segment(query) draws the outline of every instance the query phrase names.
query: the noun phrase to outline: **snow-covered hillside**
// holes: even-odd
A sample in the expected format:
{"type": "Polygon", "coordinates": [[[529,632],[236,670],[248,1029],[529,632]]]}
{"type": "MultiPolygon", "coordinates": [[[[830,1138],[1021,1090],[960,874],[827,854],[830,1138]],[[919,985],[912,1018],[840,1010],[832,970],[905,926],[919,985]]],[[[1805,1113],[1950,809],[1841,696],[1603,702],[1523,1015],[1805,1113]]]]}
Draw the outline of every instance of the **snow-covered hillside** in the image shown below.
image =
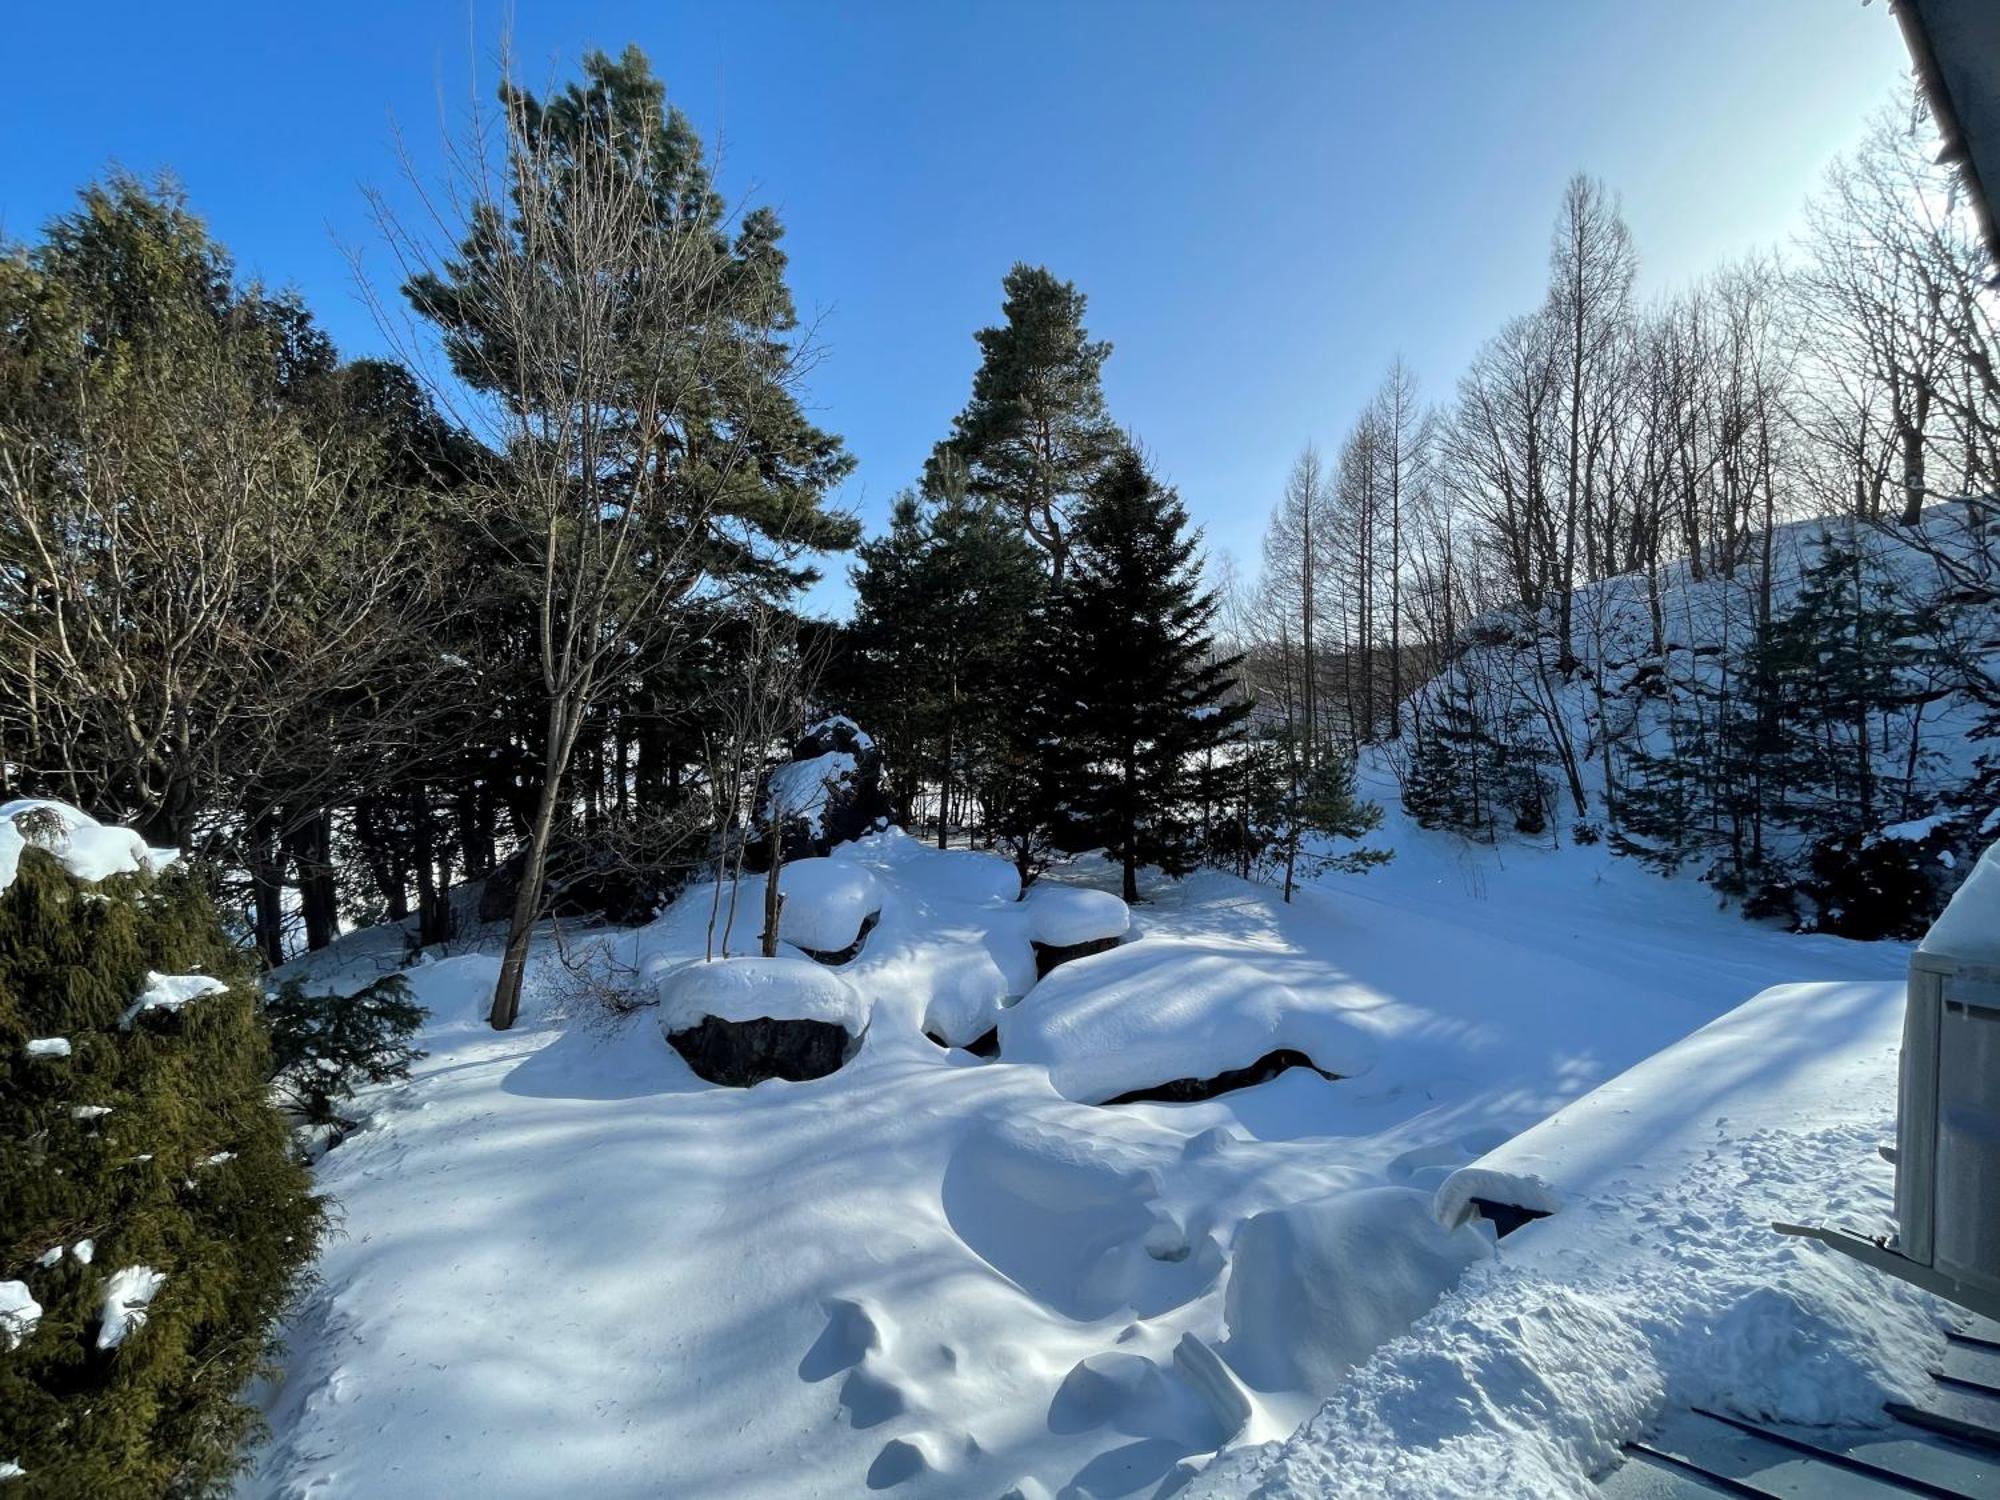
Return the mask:
{"type": "MultiPolygon", "coordinates": [[[[320,1167],[343,1217],[268,1403],[274,1433],[240,1492],[256,1497],[849,1496],[875,1489],[911,1496],[1385,1493],[1449,1494],[1428,1480],[1481,1472],[1481,1495],[1563,1493],[1646,1419],[1716,1326],[1739,1334],[1705,1397],[1800,1415],[1862,1406],[1926,1357],[1923,1309],[1813,1249],[1767,1239],[1764,1219],[1837,1209],[1865,1228],[1887,1209],[1887,1169],[1871,1156],[1893,1108],[1891,1017],[1902,949],[1769,932],[1717,910],[1712,892],[1594,849],[1477,849],[1389,818],[1396,863],[1365,877],[1332,877],[1287,907],[1271,892],[1211,873],[1153,889],[1124,944],[1036,978],[1031,941],[1079,920],[1058,890],[1010,903],[1000,861],[887,834],[838,848],[827,870],[801,882],[878,921],[841,973],[867,1012],[859,1051],[831,1077],[733,1090],[703,1084],[664,1039],[655,1009],[610,1010],[572,970],[649,985],[705,952],[710,893],[695,890],[645,929],[569,938],[569,968],[540,947],[522,1026],[498,1035],[483,1023],[498,960],[490,950],[428,956],[409,972],[431,1054],[320,1167]],[[1641,1102],[1598,1104],[1556,1216],[1495,1245],[1485,1226],[1439,1224],[1432,1197],[1448,1175],[1771,986],[1792,981],[1661,1072],[1641,1102]],[[1211,1077],[1286,1047],[1318,1064],[1198,1103],[1093,1104],[1142,1082],[1211,1077]],[[965,1041],[1000,1012],[998,1060],[934,1043],[926,1028],[965,1041]],[[1788,1383],[1780,1364],[1811,1359],[1812,1380],[1788,1383]],[[1777,1117],[1755,1101],[1788,1089],[1777,1117]]],[[[352,987],[401,959],[402,932],[374,928],[303,965],[319,983],[352,987]]],[[[1109,873],[1088,861],[1055,871],[1056,886],[1109,885],[1109,873]]]]}
{"type": "Polygon", "coordinates": [[[2000,575],[2000,535],[1963,503],[1938,503],[1911,529],[1838,519],[1789,522],[1770,534],[1768,601],[1761,534],[1746,538],[1746,559],[1730,574],[1696,574],[1685,561],[1584,586],[1573,594],[1568,663],[1554,612],[1492,611],[1464,629],[1444,670],[1415,694],[1391,754],[1411,809],[1435,824],[1533,842],[1601,838],[1666,868],[1686,867],[1738,895],[1777,888],[1771,908],[1809,926],[1827,914],[1797,890],[1816,840],[1852,837],[1831,856],[1837,867],[1884,839],[1906,844],[1927,872],[1917,910],[1870,931],[1920,932],[2000,819],[2000,786],[1978,769],[1979,728],[2000,698],[2000,619],[1991,585],[2000,575]],[[1767,606],[1776,634],[1760,659],[1758,626],[1767,606]]]}

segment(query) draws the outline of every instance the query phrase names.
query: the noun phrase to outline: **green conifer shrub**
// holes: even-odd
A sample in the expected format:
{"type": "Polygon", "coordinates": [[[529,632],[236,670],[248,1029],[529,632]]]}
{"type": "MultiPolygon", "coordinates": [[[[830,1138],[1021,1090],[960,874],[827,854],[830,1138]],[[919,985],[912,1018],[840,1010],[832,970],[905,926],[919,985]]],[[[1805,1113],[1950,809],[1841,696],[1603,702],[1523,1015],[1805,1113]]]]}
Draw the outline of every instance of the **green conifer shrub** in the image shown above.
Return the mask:
{"type": "Polygon", "coordinates": [[[239,1398],[269,1352],[273,1330],[312,1256],[324,1217],[268,1092],[269,1046],[248,961],[224,936],[199,875],[183,870],[82,884],[43,851],[30,846],[0,901],[0,1281],[23,1281],[42,1313],[13,1348],[0,1338],[0,1457],[25,1471],[8,1485],[9,1500],[88,1496],[95,1500],[150,1500],[221,1493],[256,1415],[239,1398]],[[103,1348],[106,1287],[119,1270],[140,1266],[165,1276],[140,1321],[115,1345],[103,1348]],[[213,976],[228,987],[172,1007],[130,1013],[152,974],[213,976]]]}

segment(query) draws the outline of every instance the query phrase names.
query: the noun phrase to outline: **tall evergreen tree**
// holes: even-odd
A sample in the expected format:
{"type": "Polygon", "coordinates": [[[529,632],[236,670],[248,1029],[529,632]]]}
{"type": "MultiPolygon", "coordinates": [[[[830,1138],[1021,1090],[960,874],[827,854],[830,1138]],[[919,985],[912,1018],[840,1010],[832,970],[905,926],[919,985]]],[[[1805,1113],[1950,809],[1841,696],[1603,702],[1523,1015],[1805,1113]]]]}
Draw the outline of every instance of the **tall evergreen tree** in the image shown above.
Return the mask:
{"type": "Polygon", "coordinates": [[[1120,434],[1106,411],[1099,378],[1111,344],[1090,339],[1083,323],[1085,295],[1044,268],[1017,262],[1004,279],[1003,323],[975,334],[983,355],[968,403],[931,459],[930,480],[934,488],[951,463],[963,465],[971,494],[998,502],[1049,557],[1052,578],[1062,580],[1070,549],[1070,512],[1121,446],[1120,434]]]}
{"type": "Polygon", "coordinates": [[[933,469],[931,493],[898,499],[887,535],[862,546],[853,576],[857,603],[850,639],[855,657],[849,694],[858,715],[901,750],[895,788],[899,813],[908,821],[918,780],[937,786],[940,800],[938,841],[945,843],[955,788],[988,798],[994,787],[991,770],[1002,760],[1018,660],[1045,586],[1036,555],[1015,524],[991,502],[970,494],[954,463],[933,469]]]}
{"type": "Polygon", "coordinates": [[[1249,705],[1227,700],[1237,658],[1218,658],[1211,632],[1219,601],[1201,585],[1197,535],[1176,493],[1156,480],[1139,454],[1127,447],[1113,460],[1074,519],[1070,570],[1056,598],[1045,691],[1056,721],[1048,739],[1050,808],[1062,848],[1103,847],[1122,864],[1124,896],[1137,900],[1136,869],[1148,863],[1176,876],[1192,868],[1199,853],[1199,807],[1224,800],[1228,789],[1203,782],[1227,774],[1224,759],[1204,754],[1233,740],[1249,705]]]}

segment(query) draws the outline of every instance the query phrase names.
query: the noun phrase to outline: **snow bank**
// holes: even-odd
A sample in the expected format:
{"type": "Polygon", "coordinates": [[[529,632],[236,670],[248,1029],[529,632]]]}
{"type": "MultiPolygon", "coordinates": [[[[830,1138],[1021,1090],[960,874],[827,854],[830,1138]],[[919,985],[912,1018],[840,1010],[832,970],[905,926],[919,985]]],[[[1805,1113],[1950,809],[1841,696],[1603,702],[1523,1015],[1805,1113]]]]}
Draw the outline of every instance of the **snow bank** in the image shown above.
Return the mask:
{"type": "Polygon", "coordinates": [[[850,860],[816,857],[794,860],[780,869],[780,890],[783,897],[779,925],[781,939],[801,949],[824,953],[842,952],[854,943],[867,919],[879,912],[882,902],[880,888],[867,867],[850,860]]]}
{"type": "Polygon", "coordinates": [[[16,1280],[0,1281],[0,1335],[4,1335],[8,1350],[16,1348],[37,1326],[43,1310],[24,1282],[16,1280]]]}
{"type": "Polygon", "coordinates": [[[131,1333],[144,1326],[150,1305],[166,1280],[165,1274],[149,1266],[137,1265],[122,1268],[113,1274],[106,1285],[100,1311],[100,1325],[95,1346],[100,1350],[116,1349],[131,1333]]]}
{"type": "Polygon", "coordinates": [[[1425,1318],[1354,1371],[1292,1438],[1190,1484],[1188,1497],[1376,1497],[1398,1500],[1453,1494],[1586,1500],[1599,1473],[1668,1406],[1704,1406],[1758,1418],[1814,1425],[1879,1423],[1884,1400],[1915,1400],[1940,1347],[1937,1305],[1922,1293],[1808,1242],[1775,1235],[1769,1222],[1805,1213],[1854,1226],[1886,1224],[1891,1173],[1873,1151],[1892,1121],[1903,986],[1895,983],[1780,985],[1593,1091],[1473,1164],[1478,1169],[1545,1184],[1567,1208],[1510,1236],[1425,1318]]]}
{"type": "Polygon", "coordinates": [[[70,804],[46,799],[16,799],[0,805],[0,892],[15,880],[22,851],[31,844],[46,849],[77,879],[93,883],[117,874],[157,871],[179,859],[178,851],[150,848],[138,834],[129,828],[104,825],[70,804]],[[30,828],[25,833],[20,822],[25,814],[30,828]]]}
{"type": "Polygon", "coordinates": [[[1236,1232],[1224,1302],[1229,1339],[1219,1352],[1254,1390],[1327,1394],[1342,1376],[1430,1310],[1469,1266],[1493,1254],[1490,1237],[1476,1228],[1445,1229],[1430,1216],[1428,1195],[1411,1187],[1381,1187],[1266,1212],[1252,1217],[1236,1232]]]}
{"type": "Polygon", "coordinates": [[[1078,1102],[1095,1103],[1181,1079],[1204,1079],[1249,1066],[1275,1050],[1301,1051],[1324,1071],[1344,1077],[1367,1071],[1376,1056],[1372,1041],[1347,1020],[1331,996],[1309,1000],[1248,961],[1163,938],[1149,939],[1057,970],[1000,1019],[1002,1055],[1010,1062],[1042,1064],[1059,1094],[1078,1102]]]}
{"type": "Polygon", "coordinates": [[[146,983],[140,994],[125,1011],[120,1022],[122,1028],[128,1029],[140,1014],[155,1010],[171,1011],[179,1009],[193,1000],[207,995],[226,991],[227,984],[212,976],[195,974],[172,976],[149,971],[146,983]]]}
{"type": "Polygon", "coordinates": [[[1088,888],[1040,884],[1031,891],[1026,901],[1031,940],[1048,946],[1065,947],[1123,937],[1130,928],[1130,912],[1125,902],[1111,893],[1088,888]]]}
{"type": "Polygon", "coordinates": [[[57,1037],[53,1038],[30,1039],[25,1045],[24,1052],[28,1058],[65,1058],[72,1055],[72,1045],[67,1038],[57,1037]]]}
{"type": "Polygon", "coordinates": [[[659,984],[661,1026],[668,1034],[693,1028],[708,1016],[735,1022],[760,1019],[825,1021],[856,1035],[866,1028],[866,1008],[858,991],[837,972],[804,958],[754,956],[691,962],[664,975],[659,984]]]}
{"type": "Polygon", "coordinates": [[[1433,1201],[1433,1215],[1438,1224],[1451,1230],[1469,1222],[1476,1215],[1475,1200],[1512,1206],[1536,1215],[1549,1216],[1561,1210],[1561,1197],[1549,1184],[1533,1174],[1510,1172],[1483,1165],[1473,1165],[1453,1171],[1438,1188],[1433,1201]]]}
{"type": "Polygon", "coordinates": [[[2000,963],[2000,842],[1990,845],[1919,945],[1919,952],[1944,955],[1978,963],[2000,963]]]}

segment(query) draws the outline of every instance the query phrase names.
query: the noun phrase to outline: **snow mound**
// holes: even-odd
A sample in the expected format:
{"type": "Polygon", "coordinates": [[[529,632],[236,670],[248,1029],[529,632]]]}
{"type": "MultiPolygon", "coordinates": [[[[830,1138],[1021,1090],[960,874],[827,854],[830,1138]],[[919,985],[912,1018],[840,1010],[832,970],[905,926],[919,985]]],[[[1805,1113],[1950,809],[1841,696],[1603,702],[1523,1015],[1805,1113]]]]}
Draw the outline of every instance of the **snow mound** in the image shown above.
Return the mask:
{"type": "Polygon", "coordinates": [[[0,805],[0,892],[9,887],[17,875],[20,855],[31,844],[49,851],[75,879],[93,883],[123,873],[156,872],[179,859],[178,851],[150,848],[135,830],[104,825],[70,804],[46,799],[15,799],[0,805]]]}
{"type": "Polygon", "coordinates": [[[838,953],[853,945],[868,918],[879,913],[883,899],[877,882],[867,867],[852,861],[813,856],[788,862],[780,869],[780,888],[783,899],[779,923],[780,937],[801,949],[821,953],[838,953]]]}
{"type": "Polygon", "coordinates": [[[16,1280],[0,1281],[0,1336],[4,1336],[7,1350],[15,1349],[37,1326],[43,1310],[31,1293],[26,1283],[16,1280]]]}
{"type": "Polygon", "coordinates": [[[1009,977],[989,946],[983,944],[941,948],[928,958],[925,977],[929,992],[922,1029],[947,1045],[962,1048],[995,1027],[1007,1000],[1023,991],[1025,983],[1009,977]]]}
{"type": "Polygon", "coordinates": [[[1130,926],[1130,913],[1125,901],[1110,893],[1086,887],[1039,885],[1026,898],[1031,940],[1051,947],[1066,947],[1124,937],[1130,926]]]}
{"type": "Polygon", "coordinates": [[[140,1014],[154,1010],[171,1011],[178,1010],[193,1000],[207,995],[226,991],[227,984],[212,976],[195,974],[172,976],[149,971],[146,985],[121,1017],[120,1026],[128,1030],[140,1014]]]}
{"type": "Polygon", "coordinates": [[[1344,1077],[1367,1071],[1376,1049],[1330,999],[1309,1000],[1249,962],[1169,940],[1149,940],[1113,950],[1084,965],[1063,966],[1038,985],[1025,1002],[1001,1015],[1001,1054],[1009,1061],[1044,1065],[1057,1092],[1079,1103],[1097,1103],[1183,1079],[1203,1079],[1249,1067],[1276,1050],[1300,1051],[1324,1072],[1344,1077]]]}
{"type": "Polygon", "coordinates": [[[1417,1189],[1390,1185],[1257,1214],[1239,1228],[1232,1251],[1224,1304],[1229,1339],[1220,1352],[1253,1389],[1326,1394],[1346,1371],[1363,1362],[1431,1309],[1469,1266],[1493,1254],[1490,1237],[1476,1228],[1445,1229],[1431,1217],[1428,1195],[1417,1189]]]}
{"type": "Polygon", "coordinates": [[[1990,845],[1922,940],[1918,951],[1981,963],[2000,963],[2000,841],[1990,845]]]}
{"type": "Polygon", "coordinates": [[[866,1026],[866,1008],[859,992],[838,973],[804,958],[753,956],[689,963],[666,974],[660,981],[660,1020],[668,1034],[696,1028],[707,1016],[734,1022],[758,1020],[815,1020],[837,1025],[858,1036],[866,1026]]]}
{"type": "Polygon", "coordinates": [[[106,1285],[100,1311],[100,1325],[95,1346],[100,1350],[116,1349],[131,1333],[144,1326],[151,1303],[166,1280],[165,1274],[144,1264],[122,1268],[113,1274],[106,1285]]]}
{"type": "Polygon", "coordinates": [[[72,1055],[72,1045],[66,1037],[31,1039],[25,1044],[24,1053],[28,1058],[65,1058],[72,1055]]]}
{"type": "Polygon", "coordinates": [[[1020,877],[1014,866],[999,856],[968,849],[929,850],[920,870],[926,892],[935,899],[978,905],[1011,904],[1020,898],[1020,877]]]}

